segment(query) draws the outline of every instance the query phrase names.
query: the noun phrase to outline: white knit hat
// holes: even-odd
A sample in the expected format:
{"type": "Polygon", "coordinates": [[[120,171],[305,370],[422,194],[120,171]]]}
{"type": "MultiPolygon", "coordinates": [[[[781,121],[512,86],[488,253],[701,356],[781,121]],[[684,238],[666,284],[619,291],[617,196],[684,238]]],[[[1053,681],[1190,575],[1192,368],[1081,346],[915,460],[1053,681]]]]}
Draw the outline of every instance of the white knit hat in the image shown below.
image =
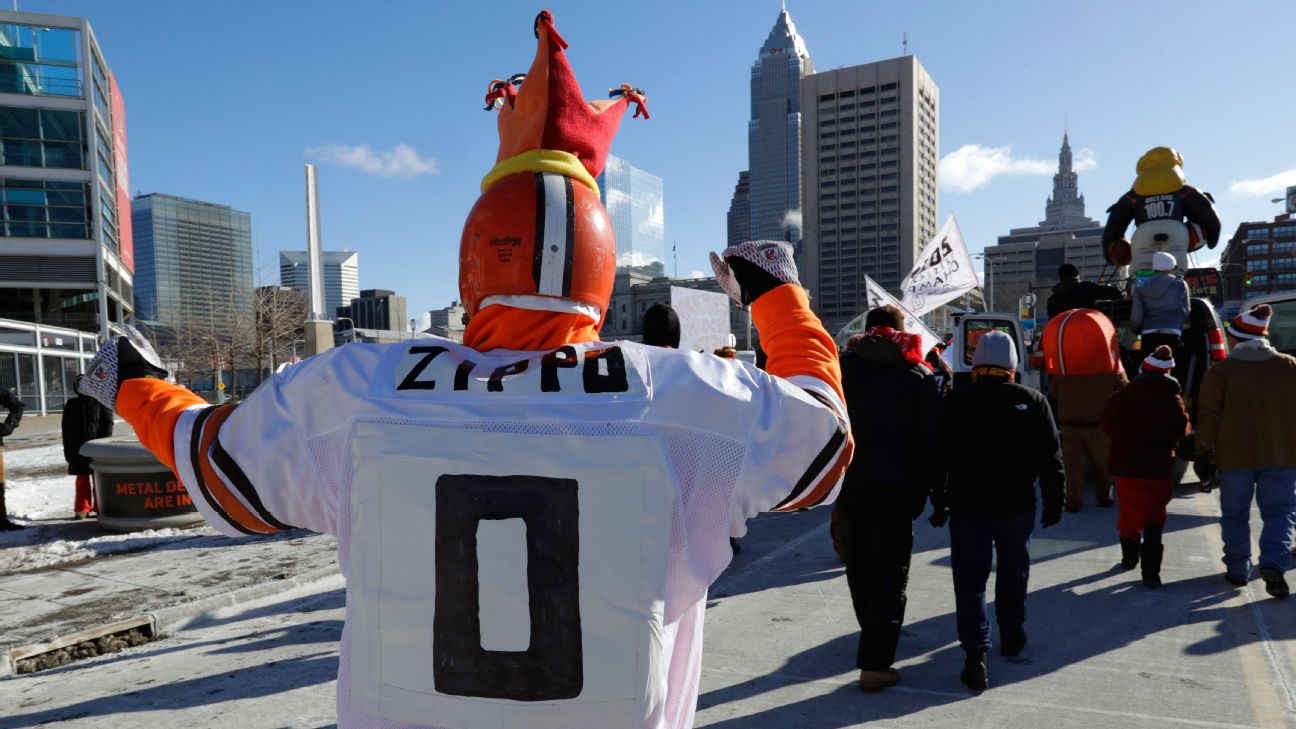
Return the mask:
{"type": "Polygon", "coordinates": [[[1168,253],[1161,251],[1153,253],[1152,264],[1153,270],[1158,272],[1165,271],[1171,271],[1176,267],[1177,262],[1174,256],[1168,253]]]}

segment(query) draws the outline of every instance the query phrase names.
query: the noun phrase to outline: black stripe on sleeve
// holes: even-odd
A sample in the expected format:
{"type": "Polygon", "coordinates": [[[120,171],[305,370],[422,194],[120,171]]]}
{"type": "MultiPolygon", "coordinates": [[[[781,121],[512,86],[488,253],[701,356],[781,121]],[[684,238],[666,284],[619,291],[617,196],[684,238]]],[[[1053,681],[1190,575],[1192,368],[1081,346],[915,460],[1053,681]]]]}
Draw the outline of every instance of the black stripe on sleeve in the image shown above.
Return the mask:
{"type": "Polygon", "coordinates": [[[818,454],[788,496],[770,510],[777,510],[796,500],[817,478],[829,465],[842,447],[846,439],[846,430],[840,426],[822,450],[818,454]]]}
{"type": "Polygon", "coordinates": [[[222,446],[218,435],[213,444],[212,457],[213,463],[219,468],[232,484],[252,507],[259,517],[269,525],[282,530],[292,530],[297,528],[277,520],[264,505],[255,488],[244,472],[222,446]]]}
{"type": "Polygon", "coordinates": [[[233,519],[213,497],[202,475],[202,471],[199,465],[201,437],[205,423],[218,406],[208,406],[201,411],[197,417],[192,429],[189,458],[192,471],[199,490],[204,500],[223,521],[238,531],[250,535],[255,535],[259,533],[244,526],[233,519]]]}
{"type": "Polygon", "coordinates": [[[540,289],[542,275],[545,237],[546,198],[544,174],[540,172],[535,172],[534,177],[536,189],[536,226],[534,236],[532,272],[537,294],[540,289]]]}
{"type": "Polygon", "coordinates": [[[574,255],[576,244],[574,227],[575,223],[574,197],[573,180],[569,177],[564,177],[566,206],[565,215],[565,249],[562,284],[562,297],[570,297],[572,292],[572,281],[574,265],[574,255]]]}

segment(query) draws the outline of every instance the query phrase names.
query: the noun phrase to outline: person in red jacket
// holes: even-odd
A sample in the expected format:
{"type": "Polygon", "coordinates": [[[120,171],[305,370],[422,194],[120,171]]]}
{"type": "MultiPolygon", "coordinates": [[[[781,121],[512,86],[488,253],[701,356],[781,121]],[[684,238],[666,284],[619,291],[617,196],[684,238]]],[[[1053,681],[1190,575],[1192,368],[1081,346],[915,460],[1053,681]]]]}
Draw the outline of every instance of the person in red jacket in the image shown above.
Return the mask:
{"type": "Polygon", "coordinates": [[[1161,536],[1167,517],[1166,507],[1173,495],[1172,470],[1176,447],[1189,430],[1189,421],[1177,382],[1170,374],[1176,365],[1170,347],[1162,344],[1143,363],[1141,373],[1128,385],[1109,397],[1100,422],[1111,442],[1107,469],[1115,477],[1119,506],[1117,526],[1122,553],[1120,569],[1131,570],[1142,561],[1142,582],[1149,587],[1160,587],[1159,573],[1164,551],[1161,536]]]}

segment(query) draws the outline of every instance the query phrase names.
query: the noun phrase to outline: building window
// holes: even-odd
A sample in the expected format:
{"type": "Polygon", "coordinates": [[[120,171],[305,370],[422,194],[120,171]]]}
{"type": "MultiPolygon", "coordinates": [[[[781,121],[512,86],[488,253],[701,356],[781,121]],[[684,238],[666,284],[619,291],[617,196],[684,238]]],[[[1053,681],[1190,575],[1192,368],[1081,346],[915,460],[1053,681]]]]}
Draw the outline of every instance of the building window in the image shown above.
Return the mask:
{"type": "Polygon", "coordinates": [[[1279,287],[1283,288],[1287,288],[1296,286],[1296,273],[1281,273],[1276,275],[1276,282],[1279,287]]]}
{"type": "Polygon", "coordinates": [[[1296,236],[1296,225],[1286,225],[1282,226],[1277,226],[1272,229],[1272,236],[1276,238],[1282,238],[1296,236]]]}
{"type": "Polygon", "coordinates": [[[1247,261],[1246,266],[1246,271],[1265,271],[1269,270],[1270,262],[1268,259],[1256,259],[1247,261]]]}
{"type": "Polygon", "coordinates": [[[30,26],[10,23],[0,23],[0,92],[34,95],[46,95],[79,97],[83,95],[79,50],[81,46],[78,31],[64,28],[30,26]]]}
{"type": "Polygon", "coordinates": [[[1296,257],[1284,257],[1273,259],[1273,268],[1277,270],[1284,270],[1296,268],[1296,257]]]}
{"type": "Polygon", "coordinates": [[[88,222],[90,217],[87,205],[88,184],[84,183],[0,179],[4,198],[4,236],[9,237],[63,238],[89,239],[88,222]]]}
{"type": "Polygon", "coordinates": [[[1248,254],[1264,254],[1270,252],[1270,244],[1267,242],[1252,242],[1247,247],[1248,254]]]}
{"type": "Polygon", "coordinates": [[[1275,244],[1273,249],[1275,253],[1283,253],[1296,251],[1296,241],[1280,241],[1275,244]]]}
{"type": "Polygon", "coordinates": [[[1269,237],[1270,231],[1268,227],[1262,228],[1253,228],[1246,233],[1249,238],[1265,238],[1269,237]]]}
{"type": "Polygon", "coordinates": [[[85,169],[81,112],[7,107],[0,107],[0,142],[3,165],[80,169],[85,169]]]}

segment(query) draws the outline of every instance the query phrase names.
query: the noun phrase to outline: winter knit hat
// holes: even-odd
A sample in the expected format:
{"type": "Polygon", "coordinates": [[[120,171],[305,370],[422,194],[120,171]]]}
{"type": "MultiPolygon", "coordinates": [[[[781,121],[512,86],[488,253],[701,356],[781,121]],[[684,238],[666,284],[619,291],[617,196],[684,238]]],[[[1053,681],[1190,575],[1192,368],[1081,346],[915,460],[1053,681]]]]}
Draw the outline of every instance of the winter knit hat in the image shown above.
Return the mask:
{"type": "Polygon", "coordinates": [[[973,367],[983,366],[996,367],[1006,370],[1016,370],[1018,363],[1017,352],[1013,341],[1007,334],[997,331],[991,331],[981,336],[977,344],[973,358],[973,367]]]}
{"type": "Polygon", "coordinates": [[[642,321],[643,343],[647,345],[678,349],[680,340],[680,323],[677,315],[673,308],[664,304],[658,303],[651,306],[645,313],[642,321]]]}
{"type": "Polygon", "coordinates": [[[1242,312],[1232,320],[1228,333],[1237,339],[1246,340],[1262,339],[1267,337],[1269,322],[1272,315],[1272,307],[1267,304],[1263,304],[1246,311],[1242,312]]]}
{"type": "Polygon", "coordinates": [[[1160,345],[1153,353],[1143,361],[1142,368],[1143,372],[1162,374],[1167,374],[1173,370],[1175,366],[1172,349],[1167,345],[1160,345]]]}
{"type": "Polygon", "coordinates": [[[1152,264],[1153,270],[1158,272],[1167,271],[1171,271],[1176,267],[1177,262],[1174,256],[1168,253],[1161,251],[1153,253],[1152,264]]]}

